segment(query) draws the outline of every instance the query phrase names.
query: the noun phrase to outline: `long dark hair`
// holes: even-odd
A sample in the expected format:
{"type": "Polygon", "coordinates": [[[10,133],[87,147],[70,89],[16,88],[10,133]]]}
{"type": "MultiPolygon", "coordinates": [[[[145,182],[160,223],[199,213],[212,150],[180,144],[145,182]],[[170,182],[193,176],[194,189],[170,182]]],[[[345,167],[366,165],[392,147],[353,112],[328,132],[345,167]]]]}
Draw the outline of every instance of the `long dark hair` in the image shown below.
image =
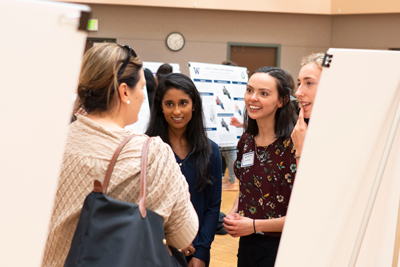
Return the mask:
{"type": "Polygon", "coordinates": [[[146,81],[146,85],[148,96],[149,107],[151,108],[153,104],[156,87],[156,81],[154,77],[152,72],[149,69],[145,68],[144,70],[144,74],[146,81]]]}
{"type": "MultiPolygon", "coordinates": [[[[254,71],[253,75],[256,73],[266,73],[275,79],[278,93],[278,97],[283,100],[283,106],[277,109],[275,116],[275,134],[278,139],[285,139],[289,138],[292,132],[297,120],[297,116],[295,107],[290,100],[290,96],[291,90],[289,86],[288,78],[284,71],[279,68],[275,67],[262,67],[254,71]]],[[[258,135],[259,129],[256,120],[250,118],[248,114],[247,109],[245,109],[244,114],[244,118],[245,132],[254,136],[258,135]]]]}
{"type": "Polygon", "coordinates": [[[169,125],[162,112],[162,101],[165,94],[170,89],[174,88],[182,91],[190,97],[192,101],[194,109],[191,119],[187,125],[186,131],[183,136],[187,140],[191,154],[196,158],[195,163],[195,168],[197,176],[197,184],[199,191],[212,184],[213,182],[213,178],[210,173],[211,144],[206,135],[204,123],[201,97],[193,82],[185,75],[178,73],[172,73],[165,76],[160,82],[157,88],[151,111],[151,116],[146,133],[149,136],[160,136],[163,141],[170,145],[169,138],[169,125]]]}
{"type": "Polygon", "coordinates": [[[147,91],[150,92],[154,92],[156,89],[156,81],[154,77],[152,71],[146,68],[144,70],[144,75],[145,75],[147,91]]]}

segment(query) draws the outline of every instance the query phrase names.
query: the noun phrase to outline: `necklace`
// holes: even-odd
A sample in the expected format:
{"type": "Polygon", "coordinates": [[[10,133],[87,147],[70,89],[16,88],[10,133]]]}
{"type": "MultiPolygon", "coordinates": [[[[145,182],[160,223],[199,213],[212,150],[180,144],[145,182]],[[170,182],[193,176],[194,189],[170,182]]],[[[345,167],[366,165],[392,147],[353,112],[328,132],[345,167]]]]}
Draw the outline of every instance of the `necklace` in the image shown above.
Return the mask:
{"type": "Polygon", "coordinates": [[[260,154],[258,154],[257,142],[256,142],[254,138],[255,146],[255,153],[257,157],[258,160],[262,163],[266,161],[269,157],[269,153],[267,151],[268,148],[275,140],[268,145],[266,146],[260,146],[265,148],[263,152],[260,154]]]}
{"type": "Polygon", "coordinates": [[[260,162],[264,162],[266,161],[268,157],[268,153],[267,152],[268,146],[265,147],[264,151],[260,154],[258,154],[258,151],[257,144],[255,141],[255,151],[257,158],[260,162]]]}
{"type": "Polygon", "coordinates": [[[191,156],[192,152],[190,152],[186,155],[184,159],[181,159],[174,151],[174,153],[176,157],[177,158],[181,161],[179,164],[178,159],[177,162],[180,167],[182,167],[182,166],[189,157],[191,156]]]}

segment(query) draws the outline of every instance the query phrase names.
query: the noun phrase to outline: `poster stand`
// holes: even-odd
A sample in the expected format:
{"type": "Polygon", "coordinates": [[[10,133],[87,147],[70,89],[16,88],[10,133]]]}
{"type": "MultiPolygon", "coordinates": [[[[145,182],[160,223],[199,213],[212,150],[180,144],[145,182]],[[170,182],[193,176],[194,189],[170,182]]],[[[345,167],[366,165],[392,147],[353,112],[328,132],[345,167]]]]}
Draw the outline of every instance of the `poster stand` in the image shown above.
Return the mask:
{"type": "Polygon", "coordinates": [[[77,89],[81,61],[84,51],[87,34],[86,27],[91,10],[88,6],[46,1],[23,1],[1,0],[0,5],[0,34],[4,40],[0,48],[2,94],[0,98],[0,111],[3,115],[0,145],[1,184],[3,189],[0,198],[2,217],[0,232],[1,239],[0,250],[0,266],[14,267],[27,266],[38,267],[41,263],[62,161],[68,127],[72,114],[71,95],[77,89]]]}
{"type": "Polygon", "coordinates": [[[326,53],[330,55],[323,69],[294,185],[275,267],[321,267],[344,267],[394,267],[398,267],[398,219],[400,192],[400,133],[399,129],[400,107],[400,74],[398,70],[399,52],[368,50],[330,49],[326,53]]]}

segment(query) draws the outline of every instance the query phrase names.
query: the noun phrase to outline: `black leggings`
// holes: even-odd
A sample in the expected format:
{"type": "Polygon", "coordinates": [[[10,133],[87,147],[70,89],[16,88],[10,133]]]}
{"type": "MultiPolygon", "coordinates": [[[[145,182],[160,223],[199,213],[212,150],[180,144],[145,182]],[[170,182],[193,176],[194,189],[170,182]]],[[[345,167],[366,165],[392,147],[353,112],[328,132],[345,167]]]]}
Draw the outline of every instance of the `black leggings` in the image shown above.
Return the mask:
{"type": "Polygon", "coordinates": [[[265,235],[252,234],[252,235],[241,237],[239,243],[238,260],[237,267],[273,267],[276,259],[278,248],[280,240],[280,237],[264,236],[265,235]]]}

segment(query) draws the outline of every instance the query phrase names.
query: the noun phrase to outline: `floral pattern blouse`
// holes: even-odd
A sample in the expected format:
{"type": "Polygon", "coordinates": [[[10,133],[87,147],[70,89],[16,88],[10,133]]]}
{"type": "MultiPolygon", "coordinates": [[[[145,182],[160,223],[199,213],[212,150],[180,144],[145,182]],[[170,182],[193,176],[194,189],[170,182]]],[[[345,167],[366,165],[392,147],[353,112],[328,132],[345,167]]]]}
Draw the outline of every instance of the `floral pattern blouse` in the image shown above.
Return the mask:
{"type": "MultiPolygon", "coordinates": [[[[235,173],[240,182],[239,202],[238,209],[240,215],[254,219],[264,219],[279,218],[286,215],[289,201],[292,190],[297,168],[295,156],[295,148],[291,139],[282,140],[278,139],[266,147],[260,146],[256,146],[253,136],[245,133],[241,137],[238,143],[237,150],[237,158],[234,164],[235,173]],[[243,154],[254,153],[254,162],[252,166],[242,167],[243,154]]],[[[270,235],[280,235],[280,233],[263,233],[270,235]]]]}

